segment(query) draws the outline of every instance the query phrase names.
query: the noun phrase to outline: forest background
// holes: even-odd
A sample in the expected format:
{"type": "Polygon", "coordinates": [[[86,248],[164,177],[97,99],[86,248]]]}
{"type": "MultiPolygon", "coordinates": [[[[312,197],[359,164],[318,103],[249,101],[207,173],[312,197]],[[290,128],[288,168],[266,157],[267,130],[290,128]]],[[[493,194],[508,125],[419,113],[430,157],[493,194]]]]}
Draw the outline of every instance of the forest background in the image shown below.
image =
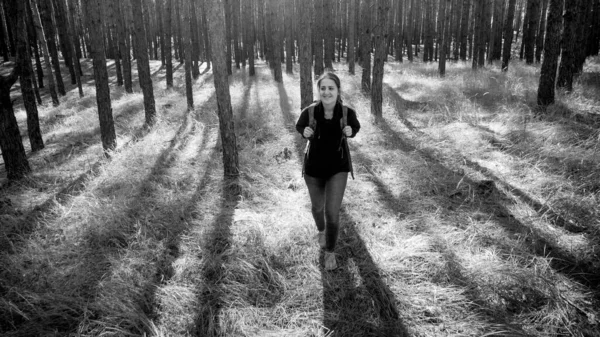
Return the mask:
{"type": "Polygon", "coordinates": [[[0,334],[4,336],[489,336],[597,336],[599,325],[600,237],[600,158],[598,154],[600,115],[600,1],[570,0],[125,0],[1,0],[0,5],[0,150],[0,334]],[[300,169],[305,142],[293,128],[301,109],[318,97],[313,80],[327,70],[341,77],[344,102],[357,110],[363,128],[351,143],[356,179],[349,181],[343,208],[337,271],[324,272],[300,169]]]}

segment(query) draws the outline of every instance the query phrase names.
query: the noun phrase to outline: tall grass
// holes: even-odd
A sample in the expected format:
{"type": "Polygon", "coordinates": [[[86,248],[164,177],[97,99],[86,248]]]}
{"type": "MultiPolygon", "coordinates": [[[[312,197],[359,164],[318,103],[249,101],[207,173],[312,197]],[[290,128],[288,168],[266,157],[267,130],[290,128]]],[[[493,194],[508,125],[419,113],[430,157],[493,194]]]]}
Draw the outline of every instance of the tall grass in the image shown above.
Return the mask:
{"type": "MultiPolygon", "coordinates": [[[[356,179],[349,181],[341,214],[342,226],[337,250],[338,270],[324,271],[300,166],[305,142],[293,128],[300,111],[298,68],[281,83],[274,82],[268,66],[260,63],[254,78],[237,69],[230,78],[241,174],[236,181],[223,180],[216,100],[209,71],[195,82],[195,110],[187,112],[183,91],[156,89],[158,119],[155,128],[144,131],[141,94],[126,95],[116,88],[113,103],[119,146],[110,160],[103,160],[90,88],[84,100],[68,99],[61,110],[48,106],[40,108],[48,148],[30,158],[35,171],[27,180],[0,189],[1,244],[0,285],[0,333],[9,336],[56,335],[109,336],[548,336],[593,336],[598,328],[598,162],[598,131],[590,124],[598,107],[589,78],[582,75],[572,94],[558,92],[558,102],[542,115],[534,106],[539,68],[514,61],[507,74],[492,66],[474,73],[466,63],[449,63],[446,78],[438,78],[436,64],[386,64],[383,120],[370,117],[369,96],[360,91],[360,78],[346,73],[346,64],[336,64],[345,103],[356,109],[363,128],[350,142],[356,179]]],[[[157,80],[165,73],[154,64],[157,80]]],[[[174,74],[182,79],[182,68],[174,74]]]]}

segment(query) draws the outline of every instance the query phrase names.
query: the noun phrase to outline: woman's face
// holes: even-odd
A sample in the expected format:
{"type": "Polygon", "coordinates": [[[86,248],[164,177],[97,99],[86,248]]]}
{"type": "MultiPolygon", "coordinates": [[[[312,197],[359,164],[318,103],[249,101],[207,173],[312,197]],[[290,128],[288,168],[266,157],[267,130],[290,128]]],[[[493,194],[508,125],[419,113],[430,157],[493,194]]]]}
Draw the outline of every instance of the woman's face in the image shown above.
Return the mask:
{"type": "Polygon", "coordinates": [[[339,90],[334,81],[328,78],[326,78],[321,80],[319,90],[321,101],[326,105],[335,105],[338,99],[339,94],[339,90]]]}

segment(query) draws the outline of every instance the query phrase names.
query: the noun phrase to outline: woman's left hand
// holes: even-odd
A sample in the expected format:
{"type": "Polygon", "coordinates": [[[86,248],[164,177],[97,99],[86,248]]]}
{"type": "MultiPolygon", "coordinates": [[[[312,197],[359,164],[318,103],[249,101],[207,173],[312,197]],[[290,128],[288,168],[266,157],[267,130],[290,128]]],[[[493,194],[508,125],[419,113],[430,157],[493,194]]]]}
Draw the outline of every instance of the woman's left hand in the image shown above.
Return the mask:
{"type": "Polygon", "coordinates": [[[352,128],[349,126],[345,126],[343,130],[343,133],[348,137],[352,136],[352,132],[353,132],[352,128]]]}

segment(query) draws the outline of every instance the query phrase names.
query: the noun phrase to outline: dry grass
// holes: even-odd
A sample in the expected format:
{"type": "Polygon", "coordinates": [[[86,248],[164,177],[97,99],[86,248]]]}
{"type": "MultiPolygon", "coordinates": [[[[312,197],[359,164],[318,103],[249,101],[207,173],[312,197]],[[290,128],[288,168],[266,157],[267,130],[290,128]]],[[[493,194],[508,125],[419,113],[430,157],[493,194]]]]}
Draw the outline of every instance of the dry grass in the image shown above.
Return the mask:
{"type": "MultiPolygon", "coordinates": [[[[164,69],[153,63],[159,122],[152,130],[143,131],[142,94],[124,94],[121,88],[113,88],[113,104],[119,144],[110,161],[102,159],[92,86],[81,101],[72,90],[59,108],[44,106],[39,109],[47,148],[29,157],[34,171],[28,179],[0,188],[0,218],[2,222],[0,268],[0,333],[7,336],[58,335],[109,336],[594,336],[598,330],[599,174],[597,115],[599,107],[593,59],[570,95],[558,92],[558,103],[541,116],[534,108],[539,68],[513,62],[507,75],[492,67],[473,74],[468,63],[449,63],[446,79],[437,78],[437,64],[386,64],[383,120],[370,117],[369,98],[360,92],[360,76],[348,75],[345,64],[336,64],[345,102],[357,109],[363,129],[351,142],[356,179],[349,182],[342,210],[343,227],[337,251],[339,268],[332,272],[324,272],[299,166],[304,143],[293,127],[300,111],[298,68],[280,84],[274,82],[267,66],[259,63],[254,78],[237,69],[230,79],[241,171],[237,181],[223,181],[216,103],[210,70],[195,81],[195,110],[187,113],[182,89],[166,90],[161,86],[164,69]]],[[[181,67],[176,72],[178,86],[183,85],[181,67]]],[[[24,124],[24,112],[18,109],[18,120],[24,124]]]]}

